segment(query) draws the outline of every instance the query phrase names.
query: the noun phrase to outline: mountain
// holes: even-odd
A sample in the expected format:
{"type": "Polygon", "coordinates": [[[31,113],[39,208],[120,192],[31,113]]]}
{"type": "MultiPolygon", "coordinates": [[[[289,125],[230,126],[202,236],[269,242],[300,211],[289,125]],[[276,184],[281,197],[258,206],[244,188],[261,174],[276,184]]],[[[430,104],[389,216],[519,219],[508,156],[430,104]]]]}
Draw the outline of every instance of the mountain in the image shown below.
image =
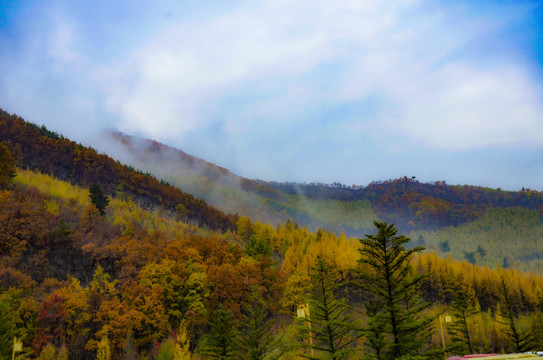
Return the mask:
{"type": "Polygon", "coordinates": [[[228,170],[190,155],[182,151],[151,140],[132,137],[118,132],[106,132],[103,138],[109,140],[104,148],[122,161],[149,172],[173,184],[227,212],[235,213],[265,222],[285,222],[286,216],[304,225],[325,227],[331,230],[342,230],[361,235],[363,230],[371,228],[371,222],[358,223],[349,214],[357,210],[359,218],[366,217],[378,218],[395,223],[398,228],[404,231],[421,230],[434,230],[448,226],[456,226],[470,222],[482,216],[487,209],[520,207],[543,212],[543,193],[529,189],[522,189],[515,192],[468,185],[449,185],[444,181],[422,183],[413,178],[404,177],[392,180],[372,182],[366,186],[358,185],[347,186],[339,183],[329,184],[312,183],[308,184],[288,183],[247,179],[232,173],[228,170]],[[331,208],[324,217],[317,216],[327,207],[331,208]]]}
{"type": "Polygon", "coordinates": [[[325,228],[336,233],[343,232],[361,235],[373,228],[372,221],[377,218],[367,200],[339,201],[335,199],[314,199],[277,190],[260,181],[248,179],[234,174],[228,170],[190,155],[182,151],[148,139],[137,138],[114,131],[105,131],[96,143],[100,150],[133,167],[150,173],[166,182],[174,185],[213,206],[225,212],[249,217],[255,221],[267,222],[272,224],[283,223],[289,219],[300,224],[314,228],[325,228]]]}
{"type": "Polygon", "coordinates": [[[50,130],[25,121],[19,117],[0,112],[0,140],[8,145],[17,160],[18,167],[37,170],[86,187],[97,182],[109,195],[126,194],[146,209],[160,209],[199,225],[220,231],[236,229],[237,216],[245,216],[262,223],[283,224],[288,220],[314,230],[320,229],[360,237],[373,230],[373,221],[381,219],[395,224],[400,231],[409,234],[416,242],[441,255],[489,266],[509,266],[543,273],[543,257],[537,249],[543,248],[542,222],[543,194],[534,190],[506,191],[468,185],[449,185],[444,181],[424,184],[411,177],[370,183],[366,186],[348,186],[340,184],[304,184],[269,182],[244,178],[213,164],[152,140],[137,138],[111,130],[102,135],[102,149],[115,156],[117,161],[92,149],[73,142],[50,130]]]}
{"type": "MultiPolygon", "coordinates": [[[[365,280],[359,274],[368,270],[360,260],[361,242],[352,237],[319,228],[315,231],[289,220],[276,225],[227,214],[169,184],[157,175],[142,172],[65,138],[59,134],[6,113],[0,113],[0,175],[8,180],[0,183],[0,357],[10,357],[14,336],[22,341],[24,358],[60,358],[90,360],[109,356],[113,359],[172,358],[173,349],[183,348],[197,357],[203,357],[205,342],[220,316],[227,320],[221,325],[235,333],[245,331],[245,323],[251,321],[249,307],[258,305],[264,309],[269,326],[262,325],[270,335],[281,335],[284,343],[290,345],[300,341],[296,310],[317,283],[313,269],[317,259],[323,259],[331,265],[330,273],[339,286],[334,292],[364,324],[371,324],[364,310],[376,295],[355,284],[365,280]],[[103,189],[109,199],[101,213],[90,195],[91,184],[103,189]]],[[[442,226],[439,222],[413,230],[413,240],[406,245],[427,245],[429,250],[411,257],[413,274],[420,274],[420,289],[411,289],[433,305],[424,309],[424,315],[435,319],[451,307],[459,290],[465,292],[469,306],[478,311],[468,314],[471,334],[476,352],[514,351],[516,347],[507,336],[509,330],[503,326],[504,307],[509,306],[513,326],[539,340],[543,303],[543,276],[510,268],[479,266],[507,252],[510,267],[520,267],[519,263],[534,264],[540,257],[543,228],[537,206],[538,193],[526,190],[499,207],[492,207],[491,195],[481,201],[482,215],[457,225],[442,226]],[[459,261],[439,257],[437,253],[461,257],[462,251],[474,252],[474,261],[459,261]],[[488,243],[482,251],[474,247],[476,240],[488,243]],[[532,196],[524,206],[505,206],[517,204],[532,196]],[[450,250],[440,245],[448,241],[450,250]]],[[[338,185],[308,185],[307,190],[319,190],[306,197],[273,187],[294,185],[261,184],[272,199],[232,184],[236,176],[200,162],[204,170],[199,176],[221,191],[229,186],[244,194],[292,206],[289,211],[306,201],[315,209],[313,220],[319,221],[319,212],[337,217],[336,209],[371,222],[375,213],[361,214],[345,205],[363,201],[371,212],[375,203],[401,209],[406,199],[390,195],[404,192],[421,194],[414,201],[424,201],[424,196],[462,206],[452,189],[444,184],[420,184],[404,179],[353,189],[338,185]],[[372,196],[344,199],[340,197],[365,192],[372,196]],[[449,195],[434,194],[437,185],[448,191],[449,195]],[[227,175],[214,183],[208,176],[227,175]],[[371,197],[387,197],[387,202],[377,201],[371,197]]],[[[165,157],[179,156],[194,164],[198,160],[155,144],[153,150],[140,150],[153,162],[165,157]]],[[[425,349],[441,347],[441,338],[429,335],[425,340],[425,349]]],[[[367,346],[353,355],[372,354],[372,349],[367,346]]],[[[357,336],[370,334],[365,327],[357,336]]],[[[448,333],[447,342],[455,341],[448,333]]]]}
{"type": "Polygon", "coordinates": [[[232,173],[228,170],[153,140],[132,137],[115,131],[106,131],[100,141],[103,150],[125,163],[149,173],[190,193],[222,211],[249,217],[254,221],[273,224],[283,223],[289,219],[299,224],[313,229],[324,228],[337,234],[342,232],[358,237],[372,231],[373,220],[381,219],[396,225],[401,231],[409,234],[416,243],[444,256],[490,266],[508,266],[543,273],[543,256],[536,249],[543,248],[543,224],[540,217],[543,212],[543,193],[529,189],[509,191],[468,185],[450,185],[443,181],[423,184],[412,177],[373,182],[365,186],[359,185],[348,186],[338,183],[331,184],[309,183],[285,183],[247,179],[232,173]]]}
{"type": "Polygon", "coordinates": [[[93,184],[99,184],[107,194],[126,193],[146,208],[160,207],[172,212],[181,211],[187,217],[201,225],[205,224],[213,229],[221,230],[234,229],[236,218],[207,205],[204,201],[165,183],[160,181],[150,173],[146,174],[124,165],[104,154],[100,154],[95,150],[69,140],[57,133],[25,121],[19,117],[0,110],[0,141],[6,144],[14,156],[18,167],[31,169],[52,175],[62,180],[70,181],[71,183],[87,187],[93,184]]]}

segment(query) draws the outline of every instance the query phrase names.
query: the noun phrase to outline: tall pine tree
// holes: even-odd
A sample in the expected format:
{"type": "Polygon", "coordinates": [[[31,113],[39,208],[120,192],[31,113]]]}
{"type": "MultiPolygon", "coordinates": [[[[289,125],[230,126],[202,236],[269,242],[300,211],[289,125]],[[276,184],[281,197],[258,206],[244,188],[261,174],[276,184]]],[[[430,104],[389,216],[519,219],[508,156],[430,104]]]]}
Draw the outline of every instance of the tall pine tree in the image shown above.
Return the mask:
{"type": "Polygon", "coordinates": [[[275,360],[281,357],[285,353],[284,341],[283,337],[274,333],[273,324],[274,326],[274,319],[265,304],[254,298],[245,308],[244,318],[241,325],[237,342],[238,354],[238,359],[243,360],[275,360]]]}
{"type": "Polygon", "coordinates": [[[11,310],[8,303],[4,301],[0,301],[0,359],[11,359],[14,338],[16,334],[15,329],[15,322],[13,318],[11,310]]]}
{"type": "Polygon", "coordinates": [[[222,306],[212,315],[214,315],[210,323],[210,330],[208,334],[204,336],[200,344],[199,343],[200,352],[204,357],[212,359],[223,360],[234,359],[234,348],[237,335],[234,326],[234,320],[231,312],[226,310],[222,306]]]}
{"type": "Polygon", "coordinates": [[[309,345],[312,350],[311,355],[303,355],[313,359],[321,359],[338,360],[347,358],[355,349],[352,345],[356,338],[355,333],[356,325],[349,313],[348,307],[344,299],[337,299],[335,292],[341,284],[338,280],[339,278],[334,268],[325,260],[319,256],[316,260],[315,266],[312,269],[312,290],[309,299],[309,306],[310,312],[306,321],[311,326],[306,326],[305,330],[309,332],[313,343],[309,345]]]}
{"type": "Polygon", "coordinates": [[[425,274],[415,275],[410,264],[410,258],[413,253],[421,252],[425,248],[417,247],[407,250],[404,246],[411,240],[404,235],[397,236],[397,229],[392,225],[382,222],[373,222],[378,231],[376,235],[366,235],[366,238],[360,239],[361,247],[359,251],[361,255],[359,273],[361,279],[359,286],[373,295],[372,312],[368,313],[371,322],[376,325],[373,335],[370,331],[369,336],[377,337],[369,341],[381,339],[381,335],[375,331],[382,329],[383,334],[390,339],[383,350],[382,359],[390,359],[399,358],[406,355],[416,356],[421,354],[423,346],[430,335],[432,319],[425,317],[422,312],[430,305],[422,301],[419,295],[421,282],[427,275],[425,274]]]}
{"type": "Polygon", "coordinates": [[[518,326],[516,321],[517,315],[516,307],[510,296],[509,291],[504,278],[502,276],[501,283],[502,281],[503,299],[503,303],[500,308],[499,315],[503,320],[498,321],[505,325],[506,335],[510,342],[512,343],[514,351],[519,353],[527,350],[530,341],[528,333],[523,333],[518,326]]]}
{"type": "Polygon", "coordinates": [[[453,344],[450,348],[450,351],[454,351],[460,354],[469,354],[474,352],[472,337],[470,336],[469,319],[472,316],[480,312],[478,304],[474,303],[475,299],[471,299],[467,292],[463,288],[456,291],[454,302],[453,301],[451,308],[451,314],[454,322],[449,326],[448,331],[451,335],[451,339],[453,344]]]}

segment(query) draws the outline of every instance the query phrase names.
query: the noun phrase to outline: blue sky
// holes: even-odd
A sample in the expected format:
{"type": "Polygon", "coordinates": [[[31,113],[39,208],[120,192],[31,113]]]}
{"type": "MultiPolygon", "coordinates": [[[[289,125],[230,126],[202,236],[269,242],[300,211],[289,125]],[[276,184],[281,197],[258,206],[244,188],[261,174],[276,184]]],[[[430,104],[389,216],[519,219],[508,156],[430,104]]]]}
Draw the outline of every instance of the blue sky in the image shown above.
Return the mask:
{"type": "Polygon", "coordinates": [[[113,128],[135,135],[152,138],[222,166],[246,177],[282,181],[315,181],[365,185],[371,181],[414,175],[422,181],[445,180],[451,184],[472,184],[513,190],[527,187],[543,191],[543,5],[535,1],[435,1],[415,0],[381,1],[269,0],[259,1],[75,1],[3,1],[0,10],[0,107],[86,144],[102,128],[113,128]]]}

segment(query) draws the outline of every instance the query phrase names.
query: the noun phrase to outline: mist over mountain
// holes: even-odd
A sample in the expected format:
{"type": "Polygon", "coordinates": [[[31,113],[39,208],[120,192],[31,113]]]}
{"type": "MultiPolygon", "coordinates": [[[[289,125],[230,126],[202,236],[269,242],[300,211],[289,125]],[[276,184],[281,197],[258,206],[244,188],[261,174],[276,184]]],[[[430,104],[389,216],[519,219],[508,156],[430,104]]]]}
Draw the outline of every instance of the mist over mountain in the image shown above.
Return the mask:
{"type": "MultiPolygon", "coordinates": [[[[282,213],[305,225],[328,226],[311,217],[307,210],[324,202],[348,205],[359,203],[369,204],[376,217],[395,223],[404,231],[419,229],[435,229],[445,226],[454,226],[472,221],[482,215],[487,209],[497,207],[503,208],[520,206],[527,209],[539,211],[543,206],[543,197],[539,192],[524,188],[517,191],[506,191],[471,185],[450,185],[444,180],[427,183],[418,182],[415,176],[373,182],[366,185],[345,185],[337,182],[332,184],[279,182],[248,179],[237,175],[226,169],[188,154],[180,150],[152,140],[134,137],[115,131],[105,131],[99,143],[100,149],[121,161],[153,174],[228,212],[236,212],[257,220],[270,222],[287,220],[282,213]]],[[[340,220],[340,225],[347,225],[340,220]]]]}
{"type": "Polygon", "coordinates": [[[373,231],[373,220],[384,220],[394,224],[421,245],[444,256],[451,256],[480,264],[515,266],[526,270],[543,271],[543,256],[532,249],[543,247],[543,194],[535,190],[523,188],[517,191],[506,191],[468,185],[449,185],[444,181],[423,183],[412,177],[373,182],[365,186],[349,186],[338,183],[285,183],[246,179],[228,170],[153,140],[133,137],[116,131],[104,131],[96,141],[96,147],[116,160],[70,141],[59,134],[3,112],[0,127],[0,139],[10,146],[19,166],[41,171],[86,187],[95,182],[101,184],[108,194],[127,193],[146,209],[161,208],[186,220],[222,230],[235,228],[239,216],[247,217],[254,221],[275,226],[289,221],[314,231],[320,230],[360,237],[373,231]],[[476,256],[481,248],[488,249],[485,256],[476,256]]]}

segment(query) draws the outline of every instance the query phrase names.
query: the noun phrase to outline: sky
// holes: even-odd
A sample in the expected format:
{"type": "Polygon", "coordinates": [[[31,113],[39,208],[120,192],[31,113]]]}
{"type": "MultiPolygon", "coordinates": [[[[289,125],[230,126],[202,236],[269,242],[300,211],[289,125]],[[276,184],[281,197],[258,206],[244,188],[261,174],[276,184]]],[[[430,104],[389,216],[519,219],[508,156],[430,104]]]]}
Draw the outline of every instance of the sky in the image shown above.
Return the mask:
{"type": "Polygon", "coordinates": [[[74,140],[100,148],[94,135],[107,128],[156,140],[226,168],[239,175],[266,180],[358,184],[407,176],[423,181],[445,180],[449,184],[467,184],[514,190],[524,187],[543,191],[543,1],[341,0],[286,0],[239,1],[176,0],[139,1],[0,0],[0,108],[58,132],[74,140]]]}

